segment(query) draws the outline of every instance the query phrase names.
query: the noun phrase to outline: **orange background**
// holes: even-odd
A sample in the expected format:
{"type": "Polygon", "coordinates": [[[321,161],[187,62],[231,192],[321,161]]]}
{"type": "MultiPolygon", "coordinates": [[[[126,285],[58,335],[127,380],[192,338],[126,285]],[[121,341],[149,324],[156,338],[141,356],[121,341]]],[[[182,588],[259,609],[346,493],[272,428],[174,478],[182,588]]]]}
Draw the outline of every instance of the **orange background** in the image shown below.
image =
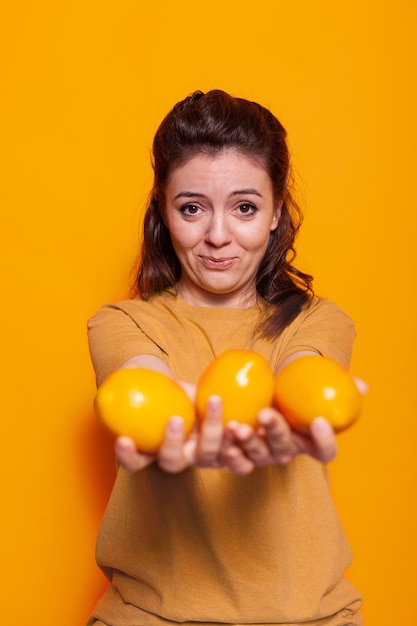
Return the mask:
{"type": "Polygon", "coordinates": [[[416,4],[411,1],[384,2],[356,0],[338,5],[331,0],[247,3],[217,0],[202,5],[190,0],[148,3],[136,1],[9,2],[2,4],[0,19],[1,99],[2,370],[1,374],[2,438],[1,592],[2,623],[14,626],[81,625],[106,582],[94,564],[95,535],[115,476],[111,446],[92,414],[94,380],[86,343],[85,321],[102,303],[124,296],[137,246],[138,225],[151,178],[149,149],[156,126],[172,104],[195,89],[221,88],[270,106],[288,128],[301,199],[307,217],[299,244],[299,265],[316,276],[316,291],[339,302],[355,318],[359,334],[351,370],[369,381],[371,388],[360,423],[340,437],[340,455],[332,466],[335,499],[356,557],[349,575],[364,593],[366,624],[415,626],[416,518],[415,498],[417,429],[415,399],[416,315],[414,289],[416,270],[415,148],[416,144],[416,4]]]}

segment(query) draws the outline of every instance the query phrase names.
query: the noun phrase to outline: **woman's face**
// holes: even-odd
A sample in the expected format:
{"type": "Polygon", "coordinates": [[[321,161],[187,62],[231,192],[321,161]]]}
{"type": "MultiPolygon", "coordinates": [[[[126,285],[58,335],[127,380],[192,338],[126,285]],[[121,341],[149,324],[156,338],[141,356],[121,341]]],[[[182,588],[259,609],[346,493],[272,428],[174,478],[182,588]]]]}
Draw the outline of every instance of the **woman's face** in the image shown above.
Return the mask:
{"type": "Polygon", "coordinates": [[[270,232],[278,226],[280,210],[274,202],[272,184],[267,171],[246,156],[236,151],[226,151],[217,156],[197,155],[171,173],[165,191],[165,222],[170,232],[172,243],[182,269],[181,277],[177,285],[179,296],[190,304],[201,306],[218,306],[242,308],[250,306],[256,302],[256,274],[268,243],[270,232]]]}

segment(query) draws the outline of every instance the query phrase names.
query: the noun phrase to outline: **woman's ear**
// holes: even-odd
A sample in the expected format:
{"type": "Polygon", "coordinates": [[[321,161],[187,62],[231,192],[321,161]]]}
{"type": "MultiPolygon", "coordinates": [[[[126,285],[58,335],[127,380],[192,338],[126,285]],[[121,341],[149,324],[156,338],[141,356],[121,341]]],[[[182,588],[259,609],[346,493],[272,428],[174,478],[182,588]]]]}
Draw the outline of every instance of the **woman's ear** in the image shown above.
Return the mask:
{"type": "Polygon", "coordinates": [[[284,201],[280,201],[276,206],[274,209],[274,212],[270,230],[272,231],[276,229],[278,225],[280,220],[283,202],[284,201]]]}

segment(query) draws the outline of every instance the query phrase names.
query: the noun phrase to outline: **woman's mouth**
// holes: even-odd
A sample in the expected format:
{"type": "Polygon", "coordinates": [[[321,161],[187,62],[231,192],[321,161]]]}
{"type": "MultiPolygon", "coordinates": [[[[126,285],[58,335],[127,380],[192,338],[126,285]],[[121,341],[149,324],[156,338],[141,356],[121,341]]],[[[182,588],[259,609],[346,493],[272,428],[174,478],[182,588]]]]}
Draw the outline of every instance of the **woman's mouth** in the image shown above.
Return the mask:
{"type": "Polygon", "coordinates": [[[224,270],[230,268],[233,264],[237,257],[219,258],[208,256],[200,256],[200,259],[204,266],[210,269],[224,270]]]}

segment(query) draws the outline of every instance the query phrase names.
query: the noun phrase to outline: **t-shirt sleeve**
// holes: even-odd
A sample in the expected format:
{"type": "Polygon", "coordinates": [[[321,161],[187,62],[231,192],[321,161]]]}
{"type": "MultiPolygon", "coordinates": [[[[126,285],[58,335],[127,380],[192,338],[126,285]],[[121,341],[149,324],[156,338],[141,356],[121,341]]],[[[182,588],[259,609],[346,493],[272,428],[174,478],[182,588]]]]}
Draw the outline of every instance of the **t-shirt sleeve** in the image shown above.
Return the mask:
{"type": "Polygon", "coordinates": [[[332,358],[345,367],[349,368],[353,345],[356,335],[356,331],[353,320],[337,305],[327,299],[319,299],[311,305],[309,309],[298,317],[294,325],[288,328],[284,350],[281,356],[281,361],[297,351],[307,350],[314,351],[321,355],[332,358]]]}
{"type": "Polygon", "coordinates": [[[115,305],[105,305],[99,309],[95,315],[89,319],[87,324],[89,348],[92,361],[96,376],[97,385],[101,384],[106,377],[128,359],[134,356],[143,354],[156,356],[162,358],[162,349],[142,331],[138,324],[127,312],[115,305]]]}

